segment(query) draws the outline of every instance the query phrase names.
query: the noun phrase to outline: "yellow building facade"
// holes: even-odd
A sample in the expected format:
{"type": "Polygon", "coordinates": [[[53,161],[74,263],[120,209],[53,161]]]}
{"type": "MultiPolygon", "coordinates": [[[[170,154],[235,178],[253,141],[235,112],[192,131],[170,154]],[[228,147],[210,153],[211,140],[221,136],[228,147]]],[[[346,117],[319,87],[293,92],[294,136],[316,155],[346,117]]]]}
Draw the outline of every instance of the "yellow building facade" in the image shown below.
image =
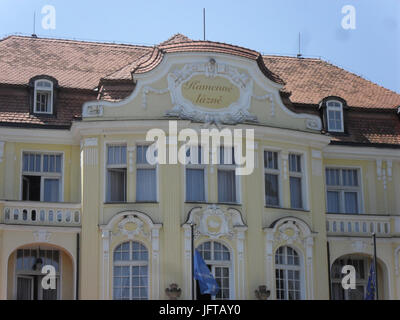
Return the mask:
{"type": "MultiPolygon", "coordinates": [[[[369,144],[334,143],[346,127],[354,124],[346,114],[352,107],[345,96],[328,93],[314,111],[293,108],[288,95],[282,94],[285,85],[253,51],[216,43],[184,40],[185,44],[165,43],[152,51],[139,63],[125,66],[135,87],[122,99],[92,99],[82,104],[81,118],[74,120],[69,128],[0,126],[0,238],[0,299],[169,299],[165,289],[176,283],[181,290],[180,299],[208,299],[256,299],[263,284],[270,293],[269,299],[364,299],[373,254],[372,233],[376,233],[379,299],[400,299],[399,255],[400,249],[400,151],[397,143],[369,144]],[[167,151],[181,148],[186,141],[185,128],[200,134],[205,129],[243,130],[240,142],[244,152],[253,152],[252,174],[234,175],[237,163],[180,163],[150,164],[144,155],[152,142],[145,137],[152,128],[165,132],[167,151]],[[210,297],[201,295],[192,279],[192,227],[194,246],[200,252],[220,286],[219,295],[210,297]],[[45,290],[39,285],[43,275],[39,267],[46,264],[54,265],[56,270],[56,290],[45,290]],[[341,265],[355,265],[357,289],[344,290],[341,285],[341,265]],[[245,130],[251,130],[255,137],[245,140],[245,130]],[[171,122],[177,123],[177,130],[171,132],[171,122]]],[[[41,107],[38,94],[43,94],[50,100],[56,97],[35,84],[34,114],[41,107]]],[[[62,88],[60,76],[45,70],[37,75],[46,74],[60,81],[60,98],[62,88]]],[[[392,113],[399,127],[399,120],[393,108],[392,113]]],[[[220,146],[232,148],[221,139],[220,146]]],[[[46,100],[42,113],[51,104],[46,100]]]]}

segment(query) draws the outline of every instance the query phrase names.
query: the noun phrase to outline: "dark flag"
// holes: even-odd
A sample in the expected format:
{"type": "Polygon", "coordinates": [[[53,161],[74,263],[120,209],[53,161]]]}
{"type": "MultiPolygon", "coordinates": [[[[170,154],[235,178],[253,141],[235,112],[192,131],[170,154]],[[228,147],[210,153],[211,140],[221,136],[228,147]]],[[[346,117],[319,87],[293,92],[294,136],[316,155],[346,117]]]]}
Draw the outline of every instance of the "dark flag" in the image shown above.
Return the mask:
{"type": "Polygon", "coordinates": [[[194,258],[194,277],[197,281],[198,279],[201,294],[209,294],[214,296],[218,293],[220,289],[217,283],[209,269],[203,259],[200,253],[195,249],[194,258]]]}
{"type": "Polygon", "coordinates": [[[375,282],[375,272],[374,263],[371,263],[370,271],[368,280],[367,289],[366,293],[365,300],[375,300],[376,283],[375,282]]]}

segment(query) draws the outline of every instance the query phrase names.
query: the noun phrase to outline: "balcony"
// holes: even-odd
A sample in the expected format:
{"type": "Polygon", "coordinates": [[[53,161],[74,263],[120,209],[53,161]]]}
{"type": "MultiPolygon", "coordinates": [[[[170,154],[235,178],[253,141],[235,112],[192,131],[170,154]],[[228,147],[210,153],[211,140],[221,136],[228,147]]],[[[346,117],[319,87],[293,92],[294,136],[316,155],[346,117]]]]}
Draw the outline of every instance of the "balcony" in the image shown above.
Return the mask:
{"type": "Polygon", "coordinates": [[[358,236],[362,235],[369,236],[373,233],[382,236],[390,236],[394,232],[398,233],[398,217],[383,215],[347,214],[327,214],[326,228],[328,235],[353,235],[358,236]]]}
{"type": "Polygon", "coordinates": [[[55,226],[62,226],[79,227],[81,224],[81,204],[65,203],[34,202],[26,201],[0,201],[0,208],[1,212],[0,223],[6,224],[21,225],[55,226]]]}

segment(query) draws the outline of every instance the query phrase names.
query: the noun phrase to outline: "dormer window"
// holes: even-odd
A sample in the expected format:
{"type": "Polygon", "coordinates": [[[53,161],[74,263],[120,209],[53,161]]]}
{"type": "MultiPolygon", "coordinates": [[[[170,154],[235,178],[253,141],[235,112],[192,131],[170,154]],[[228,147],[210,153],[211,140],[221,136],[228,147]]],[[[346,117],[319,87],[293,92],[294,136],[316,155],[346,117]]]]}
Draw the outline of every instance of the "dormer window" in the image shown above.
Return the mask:
{"type": "Polygon", "coordinates": [[[344,132],[343,113],[343,104],[338,101],[332,100],[326,102],[327,127],[329,132],[344,132]]]}
{"type": "Polygon", "coordinates": [[[49,114],[53,114],[53,82],[45,79],[39,79],[34,82],[34,113],[49,114]]]}

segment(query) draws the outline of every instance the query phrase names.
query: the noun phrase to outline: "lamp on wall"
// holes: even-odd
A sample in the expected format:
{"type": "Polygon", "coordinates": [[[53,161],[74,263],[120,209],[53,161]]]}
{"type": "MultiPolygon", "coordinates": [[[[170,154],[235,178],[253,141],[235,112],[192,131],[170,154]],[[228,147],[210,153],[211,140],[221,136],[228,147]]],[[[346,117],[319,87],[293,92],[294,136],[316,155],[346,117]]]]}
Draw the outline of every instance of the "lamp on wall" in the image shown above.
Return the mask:
{"type": "Polygon", "coordinates": [[[258,290],[255,290],[255,294],[258,300],[267,300],[269,298],[270,294],[270,290],[268,290],[266,285],[260,285],[258,288],[258,290]]]}
{"type": "Polygon", "coordinates": [[[173,283],[168,286],[170,287],[165,289],[166,294],[169,298],[171,300],[177,300],[181,295],[181,288],[179,288],[178,284],[174,283],[173,283]]]}
{"type": "Polygon", "coordinates": [[[43,263],[43,259],[40,256],[40,246],[37,250],[37,257],[34,264],[32,268],[34,271],[38,271],[37,270],[41,271],[43,263]]]}

